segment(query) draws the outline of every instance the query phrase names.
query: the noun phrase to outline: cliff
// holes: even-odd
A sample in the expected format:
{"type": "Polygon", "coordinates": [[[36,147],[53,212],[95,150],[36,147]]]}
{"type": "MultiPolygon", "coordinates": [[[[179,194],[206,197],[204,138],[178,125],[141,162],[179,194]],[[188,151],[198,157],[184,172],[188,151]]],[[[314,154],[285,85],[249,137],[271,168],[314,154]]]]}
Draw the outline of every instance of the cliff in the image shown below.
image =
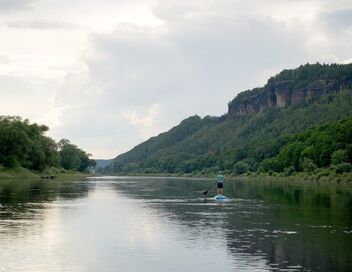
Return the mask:
{"type": "Polygon", "coordinates": [[[240,93],[237,97],[228,104],[228,116],[242,116],[260,112],[273,107],[277,107],[281,108],[302,103],[311,101],[313,99],[318,98],[326,94],[335,93],[339,92],[344,89],[352,89],[352,64],[346,65],[325,65],[315,64],[313,65],[307,64],[293,70],[285,70],[276,76],[269,79],[267,84],[263,88],[258,88],[240,93]]]}

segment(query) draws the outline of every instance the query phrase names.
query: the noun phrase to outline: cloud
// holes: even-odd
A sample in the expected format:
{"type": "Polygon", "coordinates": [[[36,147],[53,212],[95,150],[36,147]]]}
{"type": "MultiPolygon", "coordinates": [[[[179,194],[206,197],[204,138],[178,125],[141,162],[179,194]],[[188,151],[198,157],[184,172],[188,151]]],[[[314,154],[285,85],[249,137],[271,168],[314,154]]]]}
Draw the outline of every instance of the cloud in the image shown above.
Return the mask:
{"type": "Polygon", "coordinates": [[[319,18],[322,23],[329,29],[333,31],[343,31],[347,29],[351,29],[352,27],[352,8],[348,9],[341,9],[330,11],[326,11],[322,13],[321,13],[319,18]]]}
{"type": "Polygon", "coordinates": [[[34,122],[38,122],[46,124],[50,126],[55,126],[56,122],[59,122],[56,109],[50,101],[51,93],[47,91],[47,84],[39,84],[20,76],[2,75],[0,73],[0,93],[1,97],[0,102],[1,114],[10,115],[18,115],[24,118],[27,118],[34,122]]]}
{"type": "Polygon", "coordinates": [[[30,7],[36,0],[1,0],[0,3],[0,12],[9,11],[14,11],[20,9],[25,9],[30,7]]]}
{"type": "Polygon", "coordinates": [[[147,111],[147,112],[142,114],[138,114],[135,110],[130,112],[122,112],[122,114],[125,118],[129,120],[129,122],[133,125],[149,127],[151,127],[155,125],[155,118],[159,117],[160,115],[160,106],[159,104],[155,104],[150,107],[147,111]]]}
{"type": "Polygon", "coordinates": [[[130,124],[135,127],[140,135],[143,139],[149,138],[151,135],[155,135],[159,133],[165,128],[162,125],[163,121],[162,120],[163,113],[162,108],[160,104],[153,104],[143,112],[139,113],[136,109],[129,112],[121,112],[122,116],[127,119],[130,124]]]}
{"type": "Polygon", "coordinates": [[[7,56],[1,55],[0,56],[0,64],[6,64],[10,62],[9,58],[7,56]]]}
{"type": "Polygon", "coordinates": [[[138,143],[175,125],[184,118],[194,114],[205,115],[220,115],[226,112],[228,102],[240,91],[265,83],[268,77],[284,68],[297,66],[308,61],[316,62],[319,58],[317,49],[310,51],[306,40],[313,35],[310,31],[290,27],[271,19],[258,19],[239,16],[235,21],[214,20],[210,23],[194,23],[205,18],[197,18],[171,22],[158,29],[125,24],[118,25],[113,32],[91,35],[89,46],[81,58],[87,68],[81,75],[71,75],[66,78],[64,85],[57,94],[57,103],[69,103],[71,108],[65,113],[61,132],[72,134],[73,138],[82,139],[88,134],[89,127],[96,127],[100,134],[97,138],[104,139],[115,134],[116,142],[111,144],[111,153],[117,154],[128,150],[138,143]],[[82,131],[82,116],[89,116],[89,125],[82,131]],[[123,131],[113,130],[113,126],[121,127],[123,131]],[[90,112],[99,112],[99,116],[90,114],[90,112]],[[115,116],[112,122],[110,116],[115,116]],[[129,134],[124,133],[125,128],[129,134]]]}
{"type": "Polygon", "coordinates": [[[7,27],[12,28],[34,29],[50,30],[61,29],[74,29],[81,28],[83,27],[73,23],[60,21],[52,20],[34,20],[30,21],[13,21],[4,23],[7,27]]]}

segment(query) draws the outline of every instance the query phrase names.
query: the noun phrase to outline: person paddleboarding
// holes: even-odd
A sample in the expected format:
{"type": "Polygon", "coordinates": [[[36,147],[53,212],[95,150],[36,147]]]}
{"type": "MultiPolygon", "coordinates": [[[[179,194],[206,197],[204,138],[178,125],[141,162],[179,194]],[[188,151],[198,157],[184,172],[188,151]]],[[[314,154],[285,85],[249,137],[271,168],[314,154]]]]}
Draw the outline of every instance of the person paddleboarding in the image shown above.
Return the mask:
{"type": "Polygon", "coordinates": [[[221,170],[217,176],[217,181],[218,195],[223,195],[223,191],[224,181],[225,179],[223,174],[221,170]]]}

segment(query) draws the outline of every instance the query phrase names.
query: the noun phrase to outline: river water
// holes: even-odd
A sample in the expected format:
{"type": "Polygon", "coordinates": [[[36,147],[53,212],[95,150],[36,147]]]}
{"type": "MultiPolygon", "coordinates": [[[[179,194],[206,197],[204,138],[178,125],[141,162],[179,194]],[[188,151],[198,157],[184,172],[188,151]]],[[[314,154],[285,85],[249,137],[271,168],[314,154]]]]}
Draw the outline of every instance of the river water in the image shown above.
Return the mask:
{"type": "Polygon", "coordinates": [[[0,180],[0,271],[103,271],[311,271],[352,271],[352,185],[307,184],[301,183],[290,184],[279,182],[227,181],[225,187],[227,201],[219,203],[212,199],[216,191],[214,181],[207,180],[166,178],[98,177],[80,181],[33,180],[0,180]],[[212,189],[207,197],[203,195],[202,190],[212,189]]]}

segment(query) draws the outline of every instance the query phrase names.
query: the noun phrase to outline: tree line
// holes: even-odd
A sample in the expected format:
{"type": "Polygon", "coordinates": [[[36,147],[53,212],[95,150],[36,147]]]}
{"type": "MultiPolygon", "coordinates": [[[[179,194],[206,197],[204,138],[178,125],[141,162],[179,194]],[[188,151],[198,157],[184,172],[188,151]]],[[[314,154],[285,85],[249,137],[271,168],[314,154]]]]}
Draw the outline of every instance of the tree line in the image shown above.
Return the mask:
{"type": "MultiPolygon", "coordinates": [[[[262,172],[270,172],[285,173],[290,176],[293,172],[300,172],[313,173],[320,168],[329,168],[334,169],[337,173],[352,172],[352,118],[348,118],[343,120],[330,123],[326,125],[313,127],[297,134],[281,137],[269,143],[270,157],[258,162],[258,170],[262,172]]],[[[251,166],[244,160],[236,163],[234,167],[235,173],[240,174],[247,172],[251,166]]]]}
{"type": "Polygon", "coordinates": [[[95,165],[95,161],[91,159],[91,155],[82,150],[65,138],[56,143],[52,138],[45,135],[49,128],[44,125],[39,125],[35,123],[31,123],[26,119],[24,120],[17,116],[0,116],[0,166],[7,168],[12,168],[21,167],[36,171],[42,171],[51,167],[63,168],[67,170],[85,171],[89,167],[95,165]]]}

